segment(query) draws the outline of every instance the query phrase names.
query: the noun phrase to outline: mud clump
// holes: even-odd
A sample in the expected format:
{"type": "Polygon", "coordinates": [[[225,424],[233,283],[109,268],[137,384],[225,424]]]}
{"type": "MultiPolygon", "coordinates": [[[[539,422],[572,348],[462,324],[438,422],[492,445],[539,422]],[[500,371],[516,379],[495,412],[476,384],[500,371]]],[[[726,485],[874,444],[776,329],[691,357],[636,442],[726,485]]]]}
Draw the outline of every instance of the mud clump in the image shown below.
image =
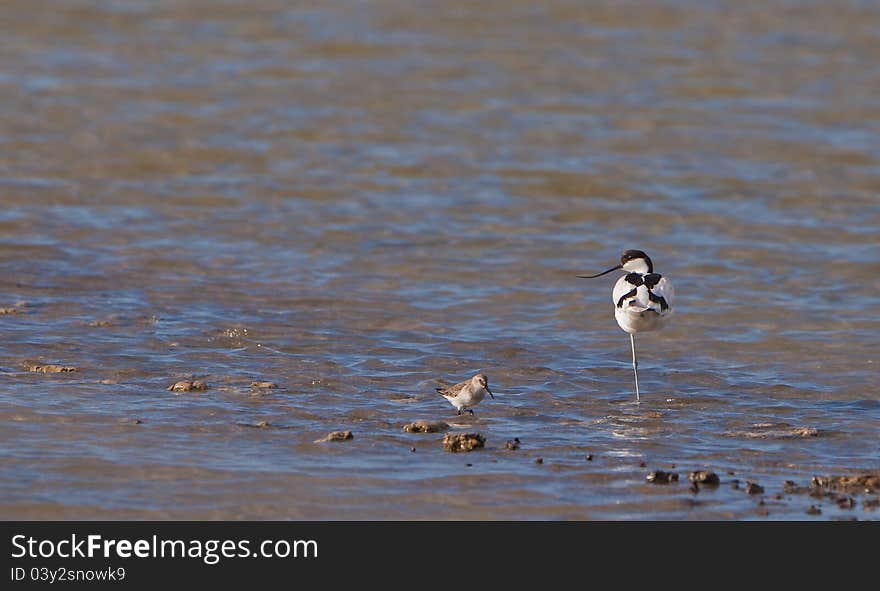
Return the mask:
{"type": "MultiPolygon", "coordinates": [[[[846,510],[854,509],[857,505],[857,500],[849,495],[870,494],[880,491],[880,473],[863,473],[849,476],[814,476],[808,486],[802,486],[791,480],[784,481],[783,490],[786,494],[803,494],[818,500],[827,500],[846,510]]],[[[880,499],[870,498],[864,500],[862,505],[865,511],[872,511],[880,505],[880,499]]],[[[819,513],[807,513],[810,514],[820,514],[821,510],[816,508],[819,513]]]]}
{"type": "Polygon", "coordinates": [[[745,488],[745,492],[750,495],[763,494],[764,492],[764,488],[758,484],[750,481],[747,481],[745,488]]]}
{"type": "Polygon", "coordinates": [[[449,433],[444,436],[442,443],[444,450],[455,453],[462,452],[469,452],[475,449],[484,448],[486,439],[481,433],[449,433]]]}
{"type": "Polygon", "coordinates": [[[796,438],[817,437],[820,435],[820,431],[818,429],[810,427],[797,427],[790,430],[790,432],[792,437],[796,438]]]}
{"type": "Polygon", "coordinates": [[[341,441],[345,441],[353,439],[353,433],[350,431],[336,431],[330,433],[324,437],[315,441],[315,443],[332,442],[341,441]]]}
{"type": "Polygon", "coordinates": [[[27,301],[17,301],[14,305],[6,307],[0,308],[0,315],[4,315],[21,314],[27,313],[29,304],[27,301]]]}
{"type": "Polygon", "coordinates": [[[724,433],[725,436],[752,439],[794,439],[820,437],[822,434],[818,429],[807,426],[793,426],[789,424],[781,423],[758,423],[751,425],[751,429],[731,431],[724,433]]]}
{"type": "Polygon", "coordinates": [[[877,492],[880,488],[880,473],[874,474],[869,473],[853,476],[814,476],[811,481],[810,486],[811,489],[827,492],[833,491],[859,493],[858,492],[870,493],[877,492]]]}
{"type": "Polygon", "coordinates": [[[661,470],[657,470],[649,473],[646,477],[646,481],[656,484],[667,484],[672,482],[676,482],[680,479],[678,473],[672,472],[666,472],[661,470]]]}
{"type": "Polygon", "coordinates": [[[237,425],[248,428],[263,429],[269,428],[274,426],[267,421],[260,421],[255,423],[239,423],[237,425]]]}
{"type": "Polygon", "coordinates": [[[505,449],[510,450],[516,450],[520,448],[521,443],[518,437],[511,440],[506,441],[505,445],[505,449]]]}
{"type": "Polygon", "coordinates": [[[78,371],[78,368],[73,366],[67,366],[51,364],[43,365],[30,363],[26,363],[25,367],[29,372],[51,373],[74,372],[78,371]]]}
{"type": "Polygon", "coordinates": [[[191,381],[185,380],[181,380],[166,388],[168,391],[179,392],[204,391],[208,389],[207,385],[204,381],[198,380],[191,381]]]}
{"type": "Polygon", "coordinates": [[[429,421],[419,420],[404,426],[403,431],[410,433],[431,433],[444,432],[449,429],[449,425],[442,421],[429,421]]]}
{"type": "Polygon", "coordinates": [[[807,494],[811,491],[808,487],[800,486],[795,482],[791,480],[786,480],[783,484],[783,492],[787,494],[807,494]]]}
{"type": "Polygon", "coordinates": [[[809,515],[821,515],[822,513],[821,509],[817,507],[814,505],[810,505],[810,507],[805,512],[809,515]]]}
{"type": "Polygon", "coordinates": [[[700,470],[689,473],[688,480],[696,485],[712,486],[716,486],[720,484],[720,480],[717,474],[713,472],[704,470],[700,470]]]}
{"type": "Polygon", "coordinates": [[[273,382],[265,381],[261,381],[257,382],[252,382],[250,385],[251,388],[255,390],[273,389],[277,389],[278,385],[273,382]]]}
{"type": "Polygon", "coordinates": [[[847,496],[837,499],[838,506],[842,509],[853,509],[856,505],[855,501],[852,497],[847,496]]]}

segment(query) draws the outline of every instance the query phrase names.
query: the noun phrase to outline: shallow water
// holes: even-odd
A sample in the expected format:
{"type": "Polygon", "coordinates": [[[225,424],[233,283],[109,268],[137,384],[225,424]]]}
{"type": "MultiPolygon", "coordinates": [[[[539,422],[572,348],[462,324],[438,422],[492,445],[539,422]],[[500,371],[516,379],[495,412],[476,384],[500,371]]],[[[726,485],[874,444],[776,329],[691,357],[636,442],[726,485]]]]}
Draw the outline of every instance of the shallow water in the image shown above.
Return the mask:
{"type": "Polygon", "coordinates": [[[17,311],[0,316],[0,518],[84,519],[877,519],[861,502],[848,511],[825,499],[783,494],[783,481],[880,469],[880,397],[877,390],[880,256],[880,7],[870,2],[763,2],[760,9],[719,2],[484,2],[463,8],[443,2],[246,2],[114,0],[57,3],[13,0],[3,3],[0,87],[0,305],[17,311]],[[610,276],[586,282],[573,275],[604,270],[627,248],[642,248],[677,286],[676,314],[664,331],[638,336],[642,405],[633,404],[629,341],[613,320],[610,276]],[[433,388],[466,377],[484,370],[496,397],[461,419],[433,388]],[[487,449],[464,454],[443,452],[440,434],[405,434],[402,426],[417,419],[443,420],[487,436],[487,449]],[[686,473],[706,467],[720,474],[722,486],[690,493],[686,473]],[[682,480],[666,486],[645,482],[647,472],[674,466],[682,480]],[[167,386],[194,377],[208,382],[206,392],[174,393],[167,386]],[[27,363],[74,365],[79,371],[53,374],[26,371],[27,363]],[[331,430],[353,431],[350,442],[313,443],[331,430]],[[743,492],[747,479],[765,486],[763,496],[743,492]],[[279,388],[255,392],[250,383],[265,379],[279,388]],[[504,447],[515,436],[523,443],[515,452],[504,447]]]}

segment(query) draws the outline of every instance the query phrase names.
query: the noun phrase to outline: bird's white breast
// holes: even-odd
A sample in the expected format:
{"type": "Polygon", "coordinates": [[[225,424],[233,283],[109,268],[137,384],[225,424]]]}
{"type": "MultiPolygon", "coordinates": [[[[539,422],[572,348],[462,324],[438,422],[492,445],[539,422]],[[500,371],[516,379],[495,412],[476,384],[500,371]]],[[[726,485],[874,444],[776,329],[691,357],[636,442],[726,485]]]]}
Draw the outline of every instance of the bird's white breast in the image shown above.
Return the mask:
{"type": "Polygon", "coordinates": [[[466,387],[458,394],[458,399],[466,406],[476,405],[484,399],[486,392],[483,387],[476,388],[466,387]]]}

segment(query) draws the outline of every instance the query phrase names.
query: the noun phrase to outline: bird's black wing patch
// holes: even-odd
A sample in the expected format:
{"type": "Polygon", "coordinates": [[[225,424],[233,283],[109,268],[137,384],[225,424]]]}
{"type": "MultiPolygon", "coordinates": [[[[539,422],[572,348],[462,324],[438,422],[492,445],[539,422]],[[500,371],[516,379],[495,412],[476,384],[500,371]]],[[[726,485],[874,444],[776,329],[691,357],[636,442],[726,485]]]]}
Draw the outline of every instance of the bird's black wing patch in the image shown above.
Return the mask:
{"type": "Polygon", "coordinates": [[[650,273],[642,276],[643,283],[647,286],[649,290],[654,288],[659,282],[662,278],[662,275],[655,273],[650,273]]]}
{"type": "Polygon", "coordinates": [[[623,307],[623,304],[626,299],[633,297],[637,294],[637,287],[620,297],[617,303],[617,307],[619,308],[623,307]]]}
{"type": "Polygon", "coordinates": [[[633,272],[626,275],[625,280],[630,284],[637,287],[644,283],[643,276],[642,274],[633,272]]]}
{"type": "Polygon", "coordinates": [[[650,301],[656,303],[660,304],[661,311],[664,311],[668,309],[668,304],[663,296],[658,296],[648,289],[648,296],[650,301]]]}

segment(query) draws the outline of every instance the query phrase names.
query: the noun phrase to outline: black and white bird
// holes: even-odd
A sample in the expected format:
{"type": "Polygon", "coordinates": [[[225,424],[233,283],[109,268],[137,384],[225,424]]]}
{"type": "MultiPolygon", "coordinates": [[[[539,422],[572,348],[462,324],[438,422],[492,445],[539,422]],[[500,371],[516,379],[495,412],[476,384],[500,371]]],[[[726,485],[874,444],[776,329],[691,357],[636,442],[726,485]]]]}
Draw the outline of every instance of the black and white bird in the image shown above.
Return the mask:
{"type": "Polygon", "coordinates": [[[616,320],[621,329],[630,335],[632,350],[632,359],[635,378],[635,388],[637,401],[639,401],[638,365],[634,340],[634,335],[639,332],[645,332],[657,330],[663,327],[673,311],[674,289],[669,279],[655,272],[652,261],[646,253],[640,250],[627,250],[621,255],[620,264],[599,274],[586,276],[578,274],[578,278],[596,278],[620,269],[627,273],[616,282],[612,294],[616,320]]]}

